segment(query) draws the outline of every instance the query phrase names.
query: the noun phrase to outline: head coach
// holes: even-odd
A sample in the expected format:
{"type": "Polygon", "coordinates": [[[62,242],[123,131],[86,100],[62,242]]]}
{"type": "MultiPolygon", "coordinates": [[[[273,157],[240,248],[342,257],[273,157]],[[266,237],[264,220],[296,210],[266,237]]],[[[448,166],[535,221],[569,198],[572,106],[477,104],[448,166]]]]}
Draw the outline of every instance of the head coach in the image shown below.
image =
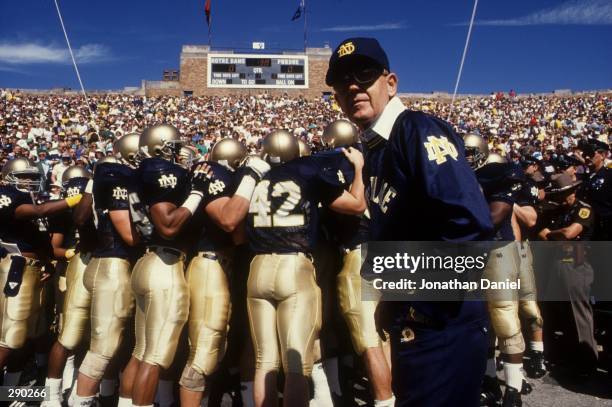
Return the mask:
{"type": "MultiPolygon", "coordinates": [[[[407,110],[397,95],[398,76],[391,71],[388,58],[378,41],[372,38],[350,38],[340,43],[330,58],[326,81],[334,90],[336,100],[349,119],[359,127],[365,151],[364,177],[370,216],[370,239],[381,241],[462,241],[487,239],[493,227],[486,202],[475,177],[464,156],[463,141],[444,120],[420,112],[407,110]]],[[[478,302],[385,302],[385,315],[391,315],[391,323],[388,327],[391,339],[393,389],[399,406],[478,406],[481,381],[485,370],[487,341],[487,317],[485,304],[478,302]]]]}

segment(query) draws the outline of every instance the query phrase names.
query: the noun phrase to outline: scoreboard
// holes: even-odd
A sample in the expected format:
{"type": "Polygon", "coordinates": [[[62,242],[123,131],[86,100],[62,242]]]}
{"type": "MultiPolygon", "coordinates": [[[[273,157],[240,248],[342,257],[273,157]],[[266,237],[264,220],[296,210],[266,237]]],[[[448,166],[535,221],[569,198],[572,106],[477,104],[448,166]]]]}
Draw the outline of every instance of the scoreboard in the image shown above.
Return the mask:
{"type": "Polygon", "coordinates": [[[239,54],[208,54],[207,85],[211,88],[272,88],[303,89],[308,88],[308,55],[283,55],[239,54]]]}

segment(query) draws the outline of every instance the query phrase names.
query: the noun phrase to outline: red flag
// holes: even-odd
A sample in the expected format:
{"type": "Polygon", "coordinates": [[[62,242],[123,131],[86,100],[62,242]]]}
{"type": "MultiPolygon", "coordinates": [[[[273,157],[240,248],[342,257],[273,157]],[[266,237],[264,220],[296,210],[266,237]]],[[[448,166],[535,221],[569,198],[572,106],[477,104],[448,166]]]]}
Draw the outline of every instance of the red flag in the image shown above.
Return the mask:
{"type": "Polygon", "coordinates": [[[210,26],[211,8],[211,0],[206,0],[205,5],[205,11],[207,24],[210,26]]]}

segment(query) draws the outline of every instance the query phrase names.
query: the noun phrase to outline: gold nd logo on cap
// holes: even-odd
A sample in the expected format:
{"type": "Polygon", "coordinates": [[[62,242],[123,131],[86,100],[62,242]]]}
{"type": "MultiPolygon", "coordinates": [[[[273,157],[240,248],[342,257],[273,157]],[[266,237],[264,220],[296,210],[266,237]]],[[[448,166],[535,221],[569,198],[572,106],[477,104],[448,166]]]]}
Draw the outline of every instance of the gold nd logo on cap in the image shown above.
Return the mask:
{"type": "Polygon", "coordinates": [[[344,44],[338,49],[338,53],[339,57],[342,57],[351,54],[355,51],[355,47],[353,43],[352,42],[348,42],[344,44]]]}

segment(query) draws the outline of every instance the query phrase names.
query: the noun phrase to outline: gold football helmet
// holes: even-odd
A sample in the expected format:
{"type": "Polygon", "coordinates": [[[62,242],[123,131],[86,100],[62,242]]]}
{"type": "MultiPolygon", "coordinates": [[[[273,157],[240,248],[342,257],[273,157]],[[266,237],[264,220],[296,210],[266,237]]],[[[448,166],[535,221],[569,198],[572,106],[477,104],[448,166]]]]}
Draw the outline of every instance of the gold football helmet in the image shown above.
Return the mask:
{"type": "Polygon", "coordinates": [[[123,164],[127,165],[133,168],[138,167],[138,158],[139,144],[140,134],[136,133],[129,133],[120,138],[114,142],[113,147],[113,153],[116,158],[123,164]]]}
{"type": "Polygon", "coordinates": [[[300,157],[309,156],[311,155],[311,149],[308,145],[307,143],[300,139],[298,139],[299,149],[299,155],[300,157]]]}
{"type": "Polygon", "coordinates": [[[490,153],[485,163],[486,164],[495,163],[504,164],[508,162],[506,158],[497,153],[490,153]]]}
{"type": "Polygon", "coordinates": [[[180,138],[179,131],[174,126],[167,124],[161,124],[146,129],[139,139],[139,152],[144,158],[159,157],[174,162],[176,157],[179,153],[181,148],[184,143],[180,138]]]}
{"type": "Polygon", "coordinates": [[[73,165],[68,168],[63,172],[62,179],[62,185],[65,185],[70,179],[79,177],[86,178],[91,178],[91,173],[83,167],[77,165],[73,165]]]}
{"type": "Polygon", "coordinates": [[[38,167],[30,160],[26,158],[20,157],[9,161],[2,167],[1,178],[3,182],[13,186],[20,191],[25,192],[41,193],[43,187],[42,183],[43,177],[38,167]]]}
{"type": "Polygon", "coordinates": [[[357,130],[353,124],[347,120],[341,119],[333,122],[326,127],[323,134],[322,142],[325,147],[332,149],[341,147],[350,146],[358,142],[358,134],[357,130]]]}
{"type": "Polygon", "coordinates": [[[281,164],[292,160],[299,157],[299,145],[297,139],[286,130],[275,130],[263,140],[263,153],[264,159],[273,165],[281,164]]]}
{"type": "Polygon", "coordinates": [[[471,133],[464,136],[465,154],[467,160],[471,167],[475,170],[481,167],[486,163],[489,156],[489,150],[487,142],[479,135],[471,133]]]}
{"type": "Polygon", "coordinates": [[[214,144],[210,153],[210,160],[231,168],[235,170],[240,164],[247,154],[247,149],[242,143],[232,138],[225,138],[214,144]]]}

